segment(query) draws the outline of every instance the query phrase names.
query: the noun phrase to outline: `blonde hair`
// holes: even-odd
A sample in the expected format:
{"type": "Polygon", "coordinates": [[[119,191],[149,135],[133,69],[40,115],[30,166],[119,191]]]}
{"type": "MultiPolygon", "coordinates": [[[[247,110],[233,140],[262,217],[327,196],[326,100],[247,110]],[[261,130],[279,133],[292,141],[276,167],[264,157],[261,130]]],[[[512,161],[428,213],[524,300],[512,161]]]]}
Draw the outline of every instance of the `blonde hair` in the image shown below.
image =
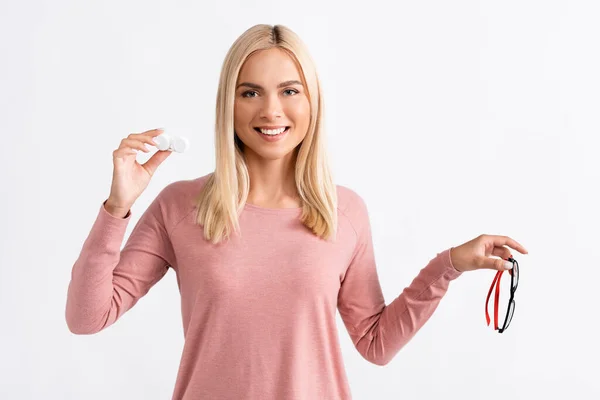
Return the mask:
{"type": "Polygon", "coordinates": [[[310,120],[307,133],[298,150],[295,168],[295,181],[302,205],[301,222],[316,235],[324,239],[334,238],[336,234],[337,220],[337,192],[328,163],[323,125],[323,104],[320,83],[314,63],[305,45],[295,33],[285,26],[260,24],[250,28],[237,38],[227,53],[222,66],[216,101],[215,141],[216,157],[216,165],[214,173],[210,174],[197,198],[197,211],[196,224],[204,226],[204,237],[215,244],[229,237],[232,232],[240,233],[238,218],[244,207],[248,196],[250,180],[241,142],[235,137],[234,126],[234,104],[236,84],[240,70],[246,59],[255,52],[275,48],[282,49],[291,56],[301,73],[301,78],[306,90],[310,104],[310,120]]]}

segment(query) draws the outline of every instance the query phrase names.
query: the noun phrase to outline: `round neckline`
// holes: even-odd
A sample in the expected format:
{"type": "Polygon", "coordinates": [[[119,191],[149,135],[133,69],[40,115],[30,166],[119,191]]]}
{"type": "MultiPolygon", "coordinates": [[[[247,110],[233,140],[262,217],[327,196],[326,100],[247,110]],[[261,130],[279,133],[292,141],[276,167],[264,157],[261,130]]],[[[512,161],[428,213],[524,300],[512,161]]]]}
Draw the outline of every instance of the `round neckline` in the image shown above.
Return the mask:
{"type": "Polygon", "coordinates": [[[302,207],[286,208],[269,208],[256,205],[246,202],[244,208],[246,210],[256,211],[259,212],[273,214],[283,214],[296,213],[302,210],[302,207]]]}

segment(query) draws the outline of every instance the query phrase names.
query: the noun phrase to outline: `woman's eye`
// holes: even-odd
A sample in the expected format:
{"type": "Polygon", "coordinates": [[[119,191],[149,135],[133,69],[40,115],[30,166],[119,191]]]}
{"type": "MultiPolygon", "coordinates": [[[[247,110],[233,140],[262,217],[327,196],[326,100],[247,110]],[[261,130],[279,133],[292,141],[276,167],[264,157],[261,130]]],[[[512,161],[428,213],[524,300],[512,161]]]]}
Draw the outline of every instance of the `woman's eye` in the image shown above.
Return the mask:
{"type": "MultiPolygon", "coordinates": [[[[241,96],[247,98],[251,97],[255,97],[259,94],[255,91],[251,90],[249,91],[243,92],[241,96]]],[[[284,90],[284,93],[290,93],[287,95],[292,95],[292,96],[299,93],[297,90],[293,89],[284,90]]]]}

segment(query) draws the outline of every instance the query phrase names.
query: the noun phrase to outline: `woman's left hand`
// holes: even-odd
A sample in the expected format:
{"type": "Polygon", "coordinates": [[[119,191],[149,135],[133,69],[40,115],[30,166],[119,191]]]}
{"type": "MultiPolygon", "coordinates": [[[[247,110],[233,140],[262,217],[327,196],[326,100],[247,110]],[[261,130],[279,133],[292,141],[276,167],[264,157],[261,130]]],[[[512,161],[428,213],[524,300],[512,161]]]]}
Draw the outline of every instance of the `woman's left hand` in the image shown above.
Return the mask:
{"type": "Polygon", "coordinates": [[[512,256],[509,247],[523,254],[528,254],[528,251],[521,245],[514,240],[506,236],[488,235],[483,234],[476,238],[457,247],[453,247],[450,252],[452,263],[457,270],[462,272],[480,269],[507,270],[508,264],[512,267],[512,263],[505,264],[507,259],[512,256]],[[501,257],[501,259],[489,257],[494,256],[501,257]]]}

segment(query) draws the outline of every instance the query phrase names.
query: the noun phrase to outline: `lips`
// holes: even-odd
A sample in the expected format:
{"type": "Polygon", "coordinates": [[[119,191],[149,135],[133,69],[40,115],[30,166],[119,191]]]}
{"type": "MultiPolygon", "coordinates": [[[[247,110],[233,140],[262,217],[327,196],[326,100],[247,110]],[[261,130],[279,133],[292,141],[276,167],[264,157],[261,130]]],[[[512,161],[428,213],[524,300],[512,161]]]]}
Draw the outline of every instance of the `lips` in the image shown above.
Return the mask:
{"type": "Polygon", "coordinates": [[[254,128],[257,132],[258,133],[260,138],[268,142],[277,142],[284,139],[287,135],[288,133],[291,129],[291,127],[286,127],[285,130],[281,131],[281,127],[279,130],[272,131],[268,131],[271,133],[265,133],[261,132],[259,128],[254,128]],[[278,132],[280,133],[275,133],[278,132]]]}
{"type": "Polygon", "coordinates": [[[261,131],[261,129],[268,130],[276,130],[281,128],[285,128],[286,130],[290,128],[289,126],[281,126],[277,127],[256,127],[253,129],[260,133],[261,131]]]}

